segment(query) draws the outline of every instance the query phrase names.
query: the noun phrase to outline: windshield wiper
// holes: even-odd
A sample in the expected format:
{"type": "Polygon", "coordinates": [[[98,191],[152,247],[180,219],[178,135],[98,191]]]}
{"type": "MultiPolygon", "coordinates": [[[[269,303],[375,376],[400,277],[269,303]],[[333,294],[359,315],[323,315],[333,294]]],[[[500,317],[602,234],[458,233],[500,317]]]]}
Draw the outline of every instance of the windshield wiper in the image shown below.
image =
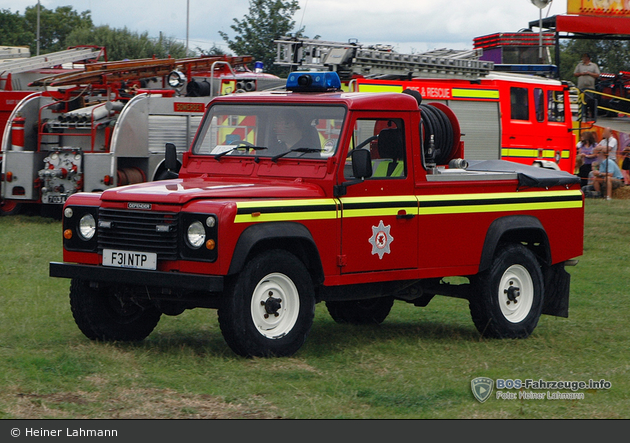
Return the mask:
{"type": "Polygon", "coordinates": [[[271,159],[272,162],[277,162],[278,159],[281,158],[290,153],[297,152],[306,153],[310,153],[321,152],[321,149],[317,148],[313,148],[301,147],[299,148],[295,148],[280,154],[274,155],[271,159]]]}
{"type": "Polygon", "coordinates": [[[257,146],[242,145],[230,149],[228,150],[214,155],[214,159],[217,160],[226,155],[239,149],[241,149],[245,148],[248,150],[264,150],[268,149],[267,147],[257,146]]]}

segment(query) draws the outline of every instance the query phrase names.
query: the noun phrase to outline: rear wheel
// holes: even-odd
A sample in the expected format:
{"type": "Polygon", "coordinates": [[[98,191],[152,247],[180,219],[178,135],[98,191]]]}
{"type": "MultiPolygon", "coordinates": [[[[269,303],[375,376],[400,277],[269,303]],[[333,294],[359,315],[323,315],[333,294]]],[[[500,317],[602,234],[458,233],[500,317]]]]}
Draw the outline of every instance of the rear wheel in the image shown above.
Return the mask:
{"type": "Polygon", "coordinates": [[[479,274],[476,280],[476,290],[470,301],[470,310],[473,321],[478,330],[483,336],[497,338],[525,338],[529,336],[537,325],[542,310],[544,289],[542,272],[535,256],[531,251],[521,244],[510,244],[503,247],[497,252],[489,270],[479,274]]]}
{"type": "Polygon", "coordinates": [[[2,200],[0,203],[0,215],[16,215],[22,213],[24,206],[23,204],[18,202],[14,200],[2,200]]]}
{"type": "Polygon", "coordinates": [[[394,301],[394,297],[383,297],[363,300],[343,301],[327,301],[326,306],[332,318],[338,323],[346,323],[358,325],[371,324],[379,324],[383,322],[388,315],[393,305],[394,301]]]}
{"type": "Polygon", "coordinates": [[[271,250],[258,255],[249,261],[230,288],[218,313],[220,326],[225,340],[232,350],[241,356],[252,357],[288,356],[294,354],[303,345],[312,325],[315,307],[315,300],[312,280],[305,266],[295,255],[282,250],[271,250]]]}
{"type": "Polygon", "coordinates": [[[70,300],[73,316],[78,327],[87,337],[93,340],[112,341],[141,341],[151,333],[159,321],[161,314],[155,307],[143,306],[135,302],[123,288],[92,288],[88,282],[74,278],[71,283],[70,300]]]}

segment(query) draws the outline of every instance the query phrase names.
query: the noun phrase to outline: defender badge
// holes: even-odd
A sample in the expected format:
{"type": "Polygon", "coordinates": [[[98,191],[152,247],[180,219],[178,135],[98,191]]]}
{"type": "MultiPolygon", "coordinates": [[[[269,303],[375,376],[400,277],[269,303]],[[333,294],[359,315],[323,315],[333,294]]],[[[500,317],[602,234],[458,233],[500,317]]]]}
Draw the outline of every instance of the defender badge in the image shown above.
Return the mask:
{"type": "Polygon", "coordinates": [[[472,392],[474,396],[478,401],[482,403],[486,401],[490,396],[492,392],[494,383],[492,379],[485,377],[477,377],[471,381],[471,386],[472,392]]]}
{"type": "Polygon", "coordinates": [[[371,255],[378,254],[380,259],[382,259],[385,253],[389,254],[391,253],[390,246],[394,239],[390,234],[391,225],[384,226],[382,219],[377,226],[372,226],[372,237],[368,240],[372,247],[371,255]]]}
{"type": "Polygon", "coordinates": [[[131,210],[135,209],[138,210],[151,210],[152,208],[152,204],[148,203],[142,203],[130,202],[127,204],[127,208],[131,210]]]}

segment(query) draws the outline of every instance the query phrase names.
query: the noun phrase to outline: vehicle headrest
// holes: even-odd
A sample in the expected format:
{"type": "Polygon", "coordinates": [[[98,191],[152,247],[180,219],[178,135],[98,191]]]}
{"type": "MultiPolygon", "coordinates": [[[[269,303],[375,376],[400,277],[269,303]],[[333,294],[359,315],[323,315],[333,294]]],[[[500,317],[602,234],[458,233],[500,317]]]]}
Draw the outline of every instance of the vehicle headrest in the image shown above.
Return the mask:
{"type": "Polygon", "coordinates": [[[404,145],[401,131],[399,129],[387,128],[380,131],[378,138],[378,151],[380,158],[384,158],[401,159],[404,155],[404,145]]]}

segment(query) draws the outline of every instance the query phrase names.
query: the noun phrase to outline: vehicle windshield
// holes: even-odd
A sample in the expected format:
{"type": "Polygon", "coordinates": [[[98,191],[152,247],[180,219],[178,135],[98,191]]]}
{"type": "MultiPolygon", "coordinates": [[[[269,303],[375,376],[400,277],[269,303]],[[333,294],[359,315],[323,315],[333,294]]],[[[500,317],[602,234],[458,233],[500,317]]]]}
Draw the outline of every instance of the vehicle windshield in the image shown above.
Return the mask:
{"type": "Polygon", "coordinates": [[[269,157],[274,161],[283,158],[295,158],[324,159],[334,155],[338,146],[339,137],[346,111],[342,106],[296,106],[232,104],[218,104],[210,107],[210,113],[205,120],[193,147],[193,153],[212,156],[217,160],[231,156],[244,156],[269,157]]]}

